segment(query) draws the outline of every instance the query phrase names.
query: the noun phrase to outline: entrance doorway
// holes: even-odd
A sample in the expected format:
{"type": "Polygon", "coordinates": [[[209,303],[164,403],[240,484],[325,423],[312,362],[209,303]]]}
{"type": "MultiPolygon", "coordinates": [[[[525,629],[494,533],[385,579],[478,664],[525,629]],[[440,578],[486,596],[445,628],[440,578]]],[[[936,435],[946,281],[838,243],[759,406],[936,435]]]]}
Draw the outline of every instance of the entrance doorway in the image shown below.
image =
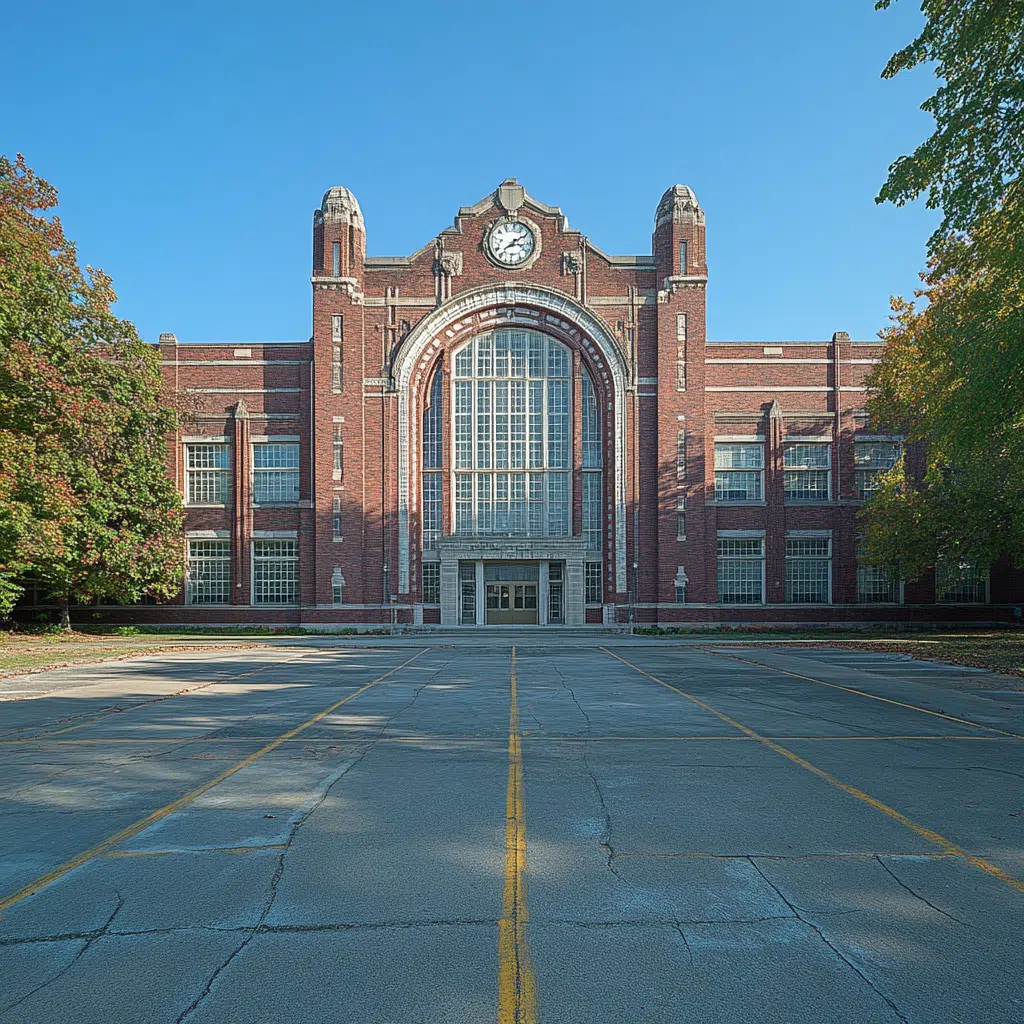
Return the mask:
{"type": "Polygon", "coordinates": [[[486,594],[487,624],[537,624],[538,618],[537,583],[531,582],[487,583],[486,594]]]}

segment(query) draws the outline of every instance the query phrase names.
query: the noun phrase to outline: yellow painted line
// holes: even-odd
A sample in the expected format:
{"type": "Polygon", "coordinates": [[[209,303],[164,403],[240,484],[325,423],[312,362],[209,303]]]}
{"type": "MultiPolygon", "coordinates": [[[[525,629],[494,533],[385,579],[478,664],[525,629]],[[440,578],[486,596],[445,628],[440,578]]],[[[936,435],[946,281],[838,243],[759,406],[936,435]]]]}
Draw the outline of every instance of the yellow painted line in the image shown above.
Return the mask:
{"type": "Polygon", "coordinates": [[[293,657],[269,664],[253,670],[225,677],[225,678],[200,684],[118,709],[113,709],[83,721],[55,731],[38,733],[37,736],[56,737],[114,716],[163,702],[173,698],[194,693],[202,689],[222,683],[229,683],[256,675],[273,668],[279,667],[308,656],[311,652],[304,652],[293,657]]]}
{"type": "Polygon", "coordinates": [[[40,876],[25,886],[0,900],[0,913],[84,864],[143,831],[158,821],[181,809],[209,790],[316,723],[343,705],[412,663],[429,648],[425,648],[406,661],[325,708],[298,726],[291,729],[207,782],[123,829],[50,871],[40,876]]]}
{"type": "Polygon", "coordinates": [[[964,859],[968,863],[990,874],[1020,892],[1024,892],[1024,880],[1017,879],[985,859],[970,854],[938,833],[918,824],[898,811],[857,788],[844,783],[778,743],[760,734],[690,694],[635,665],[606,648],[601,646],[602,651],[642,675],[671,690],[752,738],[757,740],[794,763],[799,765],[844,792],[866,803],[920,836],[937,845],[947,854],[964,859]]]}
{"type": "Polygon", "coordinates": [[[724,853],[704,851],[664,852],[652,852],[616,853],[612,859],[675,858],[714,859],[749,859],[814,860],[850,860],[882,858],[946,859],[954,856],[948,853],[892,852],[817,853],[798,855],[785,855],[766,853],[724,853]]]}
{"type": "Polygon", "coordinates": [[[760,667],[795,678],[858,695],[892,705],[912,710],[974,728],[985,730],[1007,737],[1024,739],[1024,735],[1003,730],[962,718],[931,710],[909,703],[887,698],[859,689],[829,682],[781,668],[735,655],[724,653],[699,645],[697,649],[709,655],[760,667]]]}
{"type": "Polygon", "coordinates": [[[537,1007],[535,976],[527,942],[526,927],[528,921],[526,879],[525,875],[527,858],[523,786],[522,752],[517,703],[516,648],[512,647],[510,670],[510,713],[508,747],[509,760],[506,805],[506,852],[502,915],[498,923],[498,997],[497,1016],[498,1024],[537,1024],[537,1007]]]}
{"type": "Polygon", "coordinates": [[[179,855],[213,853],[241,854],[265,850],[280,850],[288,848],[286,842],[277,844],[267,844],[232,847],[217,847],[190,849],[175,849],[143,851],[108,850],[103,856],[111,858],[133,858],[156,857],[179,855]]]}

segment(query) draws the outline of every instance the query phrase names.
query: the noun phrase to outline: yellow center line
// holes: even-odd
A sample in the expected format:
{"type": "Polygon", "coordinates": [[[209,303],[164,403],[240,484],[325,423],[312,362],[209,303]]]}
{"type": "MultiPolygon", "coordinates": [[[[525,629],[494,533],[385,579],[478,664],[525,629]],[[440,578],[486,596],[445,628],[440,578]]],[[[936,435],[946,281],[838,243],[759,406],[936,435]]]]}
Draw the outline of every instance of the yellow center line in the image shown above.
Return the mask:
{"type": "Polygon", "coordinates": [[[411,658],[327,707],[299,725],[289,730],[205,783],[105,839],[0,900],[0,913],[84,864],[143,831],[158,821],[181,809],[215,786],[326,717],[338,708],[409,665],[430,648],[424,648],[411,658]]]}
{"type": "Polygon", "coordinates": [[[736,661],[750,665],[760,667],[798,679],[811,682],[896,706],[927,714],[974,728],[985,730],[1007,737],[1024,740],[1024,735],[1004,730],[947,714],[927,709],[913,704],[884,697],[862,690],[822,680],[768,664],[714,650],[698,645],[696,649],[712,656],[736,661]]]}
{"type": "Polygon", "coordinates": [[[1024,892],[1024,880],[1016,878],[983,858],[968,854],[965,850],[936,832],[918,824],[900,812],[857,788],[844,783],[776,742],[760,734],[690,694],[635,665],[604,647],[600,647],[602,651],[642,675],[671,690],[732,726],[751,738],[756,740],[844,792],[868,804],[920,836],[937,845],[947,854],[964,859],[968,863],[984,871],[1020,892],[1024,892]]]}
{"type": "Polygon", "coordinates": [[[512,647],[510,670],[510,713],[508,747],[509,761],[506,806],[506,850],[502,916],[498,923],[498,1024],[537,1024],[537,1005],[535,976],[527,942],[526,927],[528,920],[526,882],[526,866],[527,856],[523,785],[522,752],[517,703],[516,648],[512,647]]]}

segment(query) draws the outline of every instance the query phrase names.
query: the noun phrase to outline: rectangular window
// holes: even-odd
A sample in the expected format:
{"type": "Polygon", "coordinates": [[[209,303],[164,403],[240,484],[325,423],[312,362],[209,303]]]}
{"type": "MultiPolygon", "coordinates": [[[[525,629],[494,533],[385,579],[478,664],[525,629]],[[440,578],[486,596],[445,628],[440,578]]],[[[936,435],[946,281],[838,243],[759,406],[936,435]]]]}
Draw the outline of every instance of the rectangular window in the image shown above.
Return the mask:
{"type": "Polygon", "coordinates": [[[676,464],[676,478],[680,481],[685,481],[687,477],[686,442],[686,433],[685,428],[679,428],[677,435],[676,464]]]}
{"type": "Polygon", "coordinates": [[[255,504],[289,504],[299,501],[299,445],[295,443],[258,443],[253,445],[253,500],[255,504]]]}
{"type": "Polygon", "coordinates": [[[715,443],[715,497],[717,502],[760,502],[763,498],[763,473],[764,459],[762,443],[715,443]]]}
{"type": "Polygon", "coordinates": [[[223,443],[215,444],[187,444],[186,449],[186,503],[192,505],[223,504],[227,502],[230,491],[229,469],[230,465],[229,445],[223,443]]]}
{"type": "Polygon", "coordinates": [[[876,487],[878,477],[892,468],[901,456],[901,447],[898,442],[884,441],[854,442],[855,486],[856,497],[866,501],[876,487]]]}
{"type": "Polygon", "coordinates": [[[253,604],[294,604],[297,600],[298,564],[297,541],[293,539],[253,540],[253,571],[252,598],[253,604]]]}
{"type": "Polygon", "coordinates": [[[423,604],[440,604],[441,579],[441,567],[439,562],[423,562],[422,567],[422,582],[421,595],[423,604]]]}
{"type": "Polygon", "coordinates": [[[336,495],[332,499],[332,540],[342,540],[342,535],[341,502],[341,497],[336,495]]]}
{"type": "Polygon", "coordinates": [[[937,603],[962,604],[986,604],[988,599],[988,573],[981,571],[976,564],[965,559],[942,558],[936,566],[936,599],[937,603]]]}
{"type": "Polygon", "coordinates": [[[744,538],[719,538],[717,542],[717,584],[718,602],[725,604],[758,604],[764,602],[764,537],[744,538]]]}
{"type": "Polygon", "coordinates": [[[334,393],[342,391],[343,375],[343,363],[342,359],[343,347],[343,315],[337,314],[332,316],[332,351],[331,374],[331,386],[334,393]]]}
{"type": "Polygon", "coordinates": [[[423,474],[422,540],[424,550],[435,550],[438,545],[441,533],[441,510],[442,506],[441,477],[440,472],[428,472],[423,474]]]}
{"type": "Polygon", "coordinates": [[[342,424],[334,424],[332,431],[333,465],[333,479],[338,480],[343,479],[344,467],[344,451],[343,428],[342,424]]]}
{"type": "Polygon", "coordinates": [[[603,598],[603,589],[602,566],[601,562],[585,562],[585,604],[600,604],[603,598]]]}
{"type": "Polygon", "coordinates": [[[602,544],[602,521],[603,517],[602,474],[598,472],[585,472],[583,476],[583,530],[585,541],[585,547],[587,551],[601,552],[602,544]]]}
{"type": "Polygon", "coordinates": [[[676,317],[677,352],[676,377],[676,390],[686,390],[686,373],[688,326],[686,313],[678,313],[676,317]]]}
{"type": "Polygon", "coordinates": [[[340,276],[340,242],[334,242],[332,245],[332,275],[336,277],[340,276]]]}
{"type": "Polygon", "coordinates": [[[811,502],[825,502],[831,499],[831,443],[790,443],[783,446],[783,470],[784,500],[788,503],[811,502]]]}
{"type": "Polygon", "coordinates": [[[212,604],[229,604],[231,600],[231,548],[229,540],[189,540],[188,545],[186,600],[189,605],[212,604]]]}
{"type": "Polygon", "coordinates": [[[341,605],[343,602],[343,585],[339,583],[332,583],[332,603],[335,605],[341,605]]]}
{"type": "Polygon", "coordinates": [[[688,242],[686,240],[679,242],[679,260],[680,266],[679,271],[680,275],[687,275],[688,271],[688,242]]]}
{"type": "Polygon", "coordinates": [[[790,603],[808,603],[825,604],[831,601],[831,537],[787,537],[785,560],[785,602],[790,603]]]}
{"type": "Polygon", "coordinates": [[[899,603],[900,597],[899,581],[889,576],[883,569],[873,566],[858,566],[856,584],[857,588],[856,599],[858,603],[883,603],[890,604],[899,603]]]}
{"type": "Polygon", "coordinates": [[[685,496],[680,495],[678,499],[676,512],[677,526],[677,541],[686,541],[686,501],[685,496]]]}
{"type": "Polygon", "coordinates": [[[674,595],[676,604],[686,604],[686,585],[685,578],[681,578],[677,572],[677,576],[674,582],[674,595]]]}

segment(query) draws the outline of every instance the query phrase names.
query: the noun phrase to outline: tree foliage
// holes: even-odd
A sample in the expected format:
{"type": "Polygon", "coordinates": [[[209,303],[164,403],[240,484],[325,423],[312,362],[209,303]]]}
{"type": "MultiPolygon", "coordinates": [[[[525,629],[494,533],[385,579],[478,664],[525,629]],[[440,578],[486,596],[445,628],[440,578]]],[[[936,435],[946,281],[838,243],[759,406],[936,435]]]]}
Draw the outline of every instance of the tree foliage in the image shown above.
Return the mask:
{"type": "Polygon", "coordinates": [[[923,0],[926,24],[919,38],[891,58],[884,76],[930,61],[944,83],[923,107],[935,116],[936,130],[913,154],[896,160],[879,198],[901,204],[926,191],[929,205],[942,207],[946,220],[930,241],[930,260],[914,302],[893,298],[892,326],[881,334],[887,343],[880,364],[869,378],[869,410],[876,425],[920,444],[921,462],[911,473],[904,460],[889,475],[864,510],[866,560],[916,578],[943,557],[984,566],[1005,553],[1024,564],[1024,181],[1024,0],[923,0]]]}
{"type": "Polygon", "coordinates": [[[110,307],[116,299],[109,277],[99,270],[79,269],[75,247],[64,235],[59,217],[46,215],[57,205],[56,190],[32,171],[19,154],[15,162],[0,156],[0,615],[8,612],[29,578],[62,600],[107,597],[129,602],[148,594],[171,597],[181,586],[181,502],[166,472],[166,434],[175,424],[174,411],[162,398],[158,351],[140,340],[132,324],[116,317],[110,307]]]}
{"type": "MultiPolygon", "coordinates": [[[[891,58],[882,74],[886,79],[923,64],[931,64],[942,85],[921,106],[936,119],[935,131],[910,154],[896,159],[876,201],[903,204],[925,193],[928,207],[942,210],[945,218],[931,241],[933,249],[952,231],[970,232],[983,216],[1001,206],[1008,184],[1017,178],[1024,163],[1024,0],[921,0],[926,22],[919,36],[891,58]]],[[[876,9],[887,9],[895,0],[877,0],[876,9]]]]}

